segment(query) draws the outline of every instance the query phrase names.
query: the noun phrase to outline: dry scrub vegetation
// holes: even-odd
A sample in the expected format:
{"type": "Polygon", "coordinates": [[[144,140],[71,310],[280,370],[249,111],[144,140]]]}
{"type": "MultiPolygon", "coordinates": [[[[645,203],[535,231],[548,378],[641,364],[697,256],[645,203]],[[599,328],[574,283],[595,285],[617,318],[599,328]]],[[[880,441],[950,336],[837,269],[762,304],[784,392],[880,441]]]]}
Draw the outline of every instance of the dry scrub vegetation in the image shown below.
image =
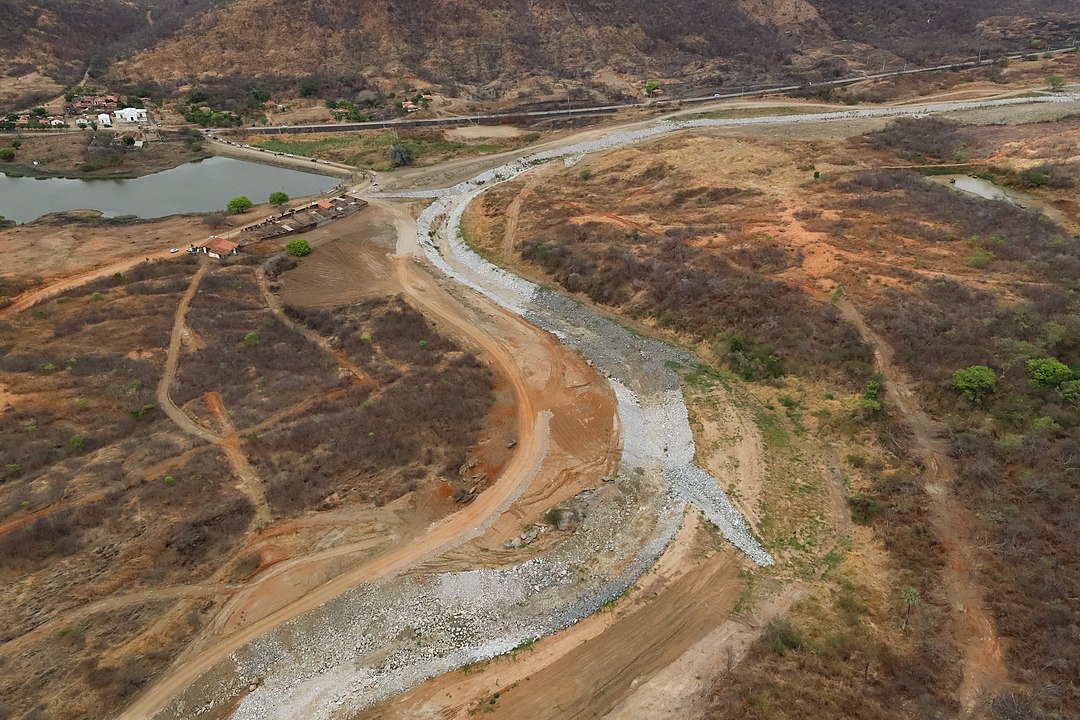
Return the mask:
{"type": "MultiPolygon", "coordinates": [[[[1011,684],[985,702],[1000,717],[1076,717],[1075,597],[1080,593],[1080,559],[1069,540],[1080,522],[1070,506],[1080,484],[1079,394],[1080,332],[1076,291],[1080,245],[1067,230],[1033,210],[965,195],[911,172],[872,169],[909,163],[973,163],[968,169],[1024,190],[1069,217],[1077,167],[1076,118],[1052,122],[975,128],[940,121],[903,121],[861,138],[795,142],[686,134],[588,159],[586,168],[562,169],[494,188],[468,211],[466,239],[485,254],[697,346],[704,359],[756,381],[750,392],[774,412],[758,416],[763,435],[774,448],[800,447],[803,438],[814,439],[790,474],[777,472],[776,449],[760,506],[762,538],[781,559],[778,573],[756,578],[762,586],[795,567],[810,581],[810,597],[768,628],[745,662],[719,681],[708,717],[930,717],[955,715],[960,677],[953,613],[941,579],[946,557],[933,527],[910,429],[884,400],[869,350],[836,310],[838,300],[854,308],[891,345],[929,412],[944,421],[961,476],[954,491],[976,512],[977,578],[1002,642],[1011,684]],[[806,542],[813,524],[774,524],[807,503],[794,483],[808,464],[841,479],[853,528],[822,558],[826,544],[806,542]],[[953,373],[971,365],[989,365],[997,375],[997,387],[973,403],[954,387],[953,373]]],[[[702,418],[708,393],[690,406],[702,418]]]]}
{"type": "MultiPolygon", "coordinates": [[[[369,508],[420,488],[434,496],[434,478],[457,470],[476,439],[493,399],[491,371],[434,331],[424,318],[400,299],[375,299],[335,311],[288,311],[327,337],[332,345],[368,374],[362,381],[343,370],[336,357],[273,315],[261,293],[250,259],[213,267],[202,277],[186,320],[177,376],[171,383],[171,397],[196,424],[213,433],[232,425],[237,434],[222,432],[219,445],[185,433],[159,408],[155,390],[163,374],[176,306],[193,279],[199,260],[187,257],[137,267],[70,290],[0,324],[0,576],[6,588],[2,601],[0,717],[85,718],[110,716],[169,663],[212,617],[234,582],[254,580],[267,565],[250,546],[259,540],[255,497],[265,493],[274,519],[329,507],[369,508]],[[254,497],[227,449],[236,440],[254,465],[259,490],[254,497]]],[[[419,522],[453,507],[445,497],[440,505],[425,504],[419,522]]],[[[304,554],[310,547],[290,549],[284,536],[277,536],[275,553],[304,554]]],[[[272,273],[279,277],[291,264],[283,262],[272,273]]],[[[342,534],[332,523],[323,532],[342,534]]]]}
{"type": "Polygon", "coordinates": [[[314,507],[330,496],[334,504],[347,500],[384,504],[444,475],[455,477],[494,399],[490,369],[434,331],[425,318],[399,298],[391,300],[375,299],[334,311],[287,308],[288,314],[329,339],[378,383],[376,388],[354,387],[338,398],[322,400],[311,409],[311,416],[282,423],[250,446],[249,453],[267,484],[268,500],[276,513],[292,514],[314,507]]]}
{"type": "MultiPolygon", "coordinates": [[[[187,264],[141,264],[123,276],[105,279],[72,290],[4,323],[0,331],[0,382],[15,404],[0,416],[4,452],[0,512],[0,570],[5,580],[3,641],[13,640],[69,610],[143,589],[202,581],[238,545],[252,508],[227,481],[229,469],[211,453],[184,454],[186,444],[155,405],[154,390],[162,370],[175,299],[195,268],[187,264]]],[[[60,625],[36,641],[15,647],[7,658],[0,698],[11,712],[31,710],[35,701],[60,688],[69,688],[68,703],[37,709],[37,717],[90,717],[120,704],[165,663],[201,622],[197,609],[174,622],[122,602],[116,611],[60,625]],[[158,621],[164,643],[149,642],[140,635],[140,625],[158,621]]]]}

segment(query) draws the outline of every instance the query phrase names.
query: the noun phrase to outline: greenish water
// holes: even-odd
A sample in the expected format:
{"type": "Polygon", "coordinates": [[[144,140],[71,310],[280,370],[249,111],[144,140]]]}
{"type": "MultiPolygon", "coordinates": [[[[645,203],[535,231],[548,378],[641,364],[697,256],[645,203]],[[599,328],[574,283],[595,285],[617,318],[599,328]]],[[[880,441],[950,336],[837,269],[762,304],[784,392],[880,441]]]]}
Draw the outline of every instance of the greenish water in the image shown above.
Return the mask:
{"type": "Polygon", "coordinates": [[[294,198],[329,191],[341,181],[336,178],[223,157],[214,157],[199,162],[186,164],[161,172],[133,179],[105,179],[83,180],[55,178],[41,179],[0,176],[0,215],[20,223],[29,222],[45,214],[69,210],[86,209],[98,210],[108,217],[132,215],[144,218],[154,218],[177,214],[224,210],[229,198],[245,195],[255,202],[265,202],[271,192],[282,191],[294,198]]]}

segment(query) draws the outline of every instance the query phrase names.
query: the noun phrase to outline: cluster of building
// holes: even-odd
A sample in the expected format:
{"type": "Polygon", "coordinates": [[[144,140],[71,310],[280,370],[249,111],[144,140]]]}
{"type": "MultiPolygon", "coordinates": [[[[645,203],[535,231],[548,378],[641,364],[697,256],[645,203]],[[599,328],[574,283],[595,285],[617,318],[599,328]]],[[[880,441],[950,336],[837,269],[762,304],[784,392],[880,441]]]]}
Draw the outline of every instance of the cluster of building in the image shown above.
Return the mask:
{"type": "MultiPolygon", "coordinates": [[[[185,251],[190,254],[202,253],[219,260],[239,253],[242,246],[273,238],[306,231],[358,212],[366,206],[367,202],[355,196],[345,194],[339,196],[315,201],[301,207],[289,209],[278,215],[272,215],[262,222],[241,229],[240,243],[217,236],[210,236],[202,245],[191,244],[185,251]]],[[[171,252],[179,252],[175,247],[171,252]]]]}
{"type": "Polygon", "coordinates": [[[287,210],[279,215],[272,215],[260,223],[244,228],[241,232],[254,234],[256,241],[304,232],[357,212],[368,204],[362,199],[347,194],[327,199],[316,201],[304,206],[287,210]]]}
{"type": "MultiPolygon", "coordinates": [[[[130,108],[130,107],[114,111],[111,115],[107,113],[102,113],[98,115],[96,119],[99,127],[112,127],[115,119],[116,122],[132,123],[143,123],[148,121],[148,111],[142,108],[130,108]]],[[[80,118],[80,120],[85,120],[85,118],[80,118]]]]}
{"type": "Polygon", "coordinates": [[[62,116],[34,116],[28,113],[23,113],[18,115],[14,122],[16,127],[62,127],[67,125],[66,119],[62,116]]]}
{"type": "Polygon", "coordinates": [[[120,122],[127,123],[142,123],[147,122],[148,118],[147,110],[140,108],[133,108],[129,107],[108,112],[102,112],[98,114],[78,115],[70,119],[64,115],[37,116],[30,113],[23,113],[18,115],[14,122],[15,127],[26,128],[49,127],[68,127],[72,122],[82,129],[93,123],[102,128],[109,128],[120,122]]]}
{"type": "MultiPolygon", "coordinates": [[[[401,103],[401,107],[408,113],[412,113],[423,109],[413,100],[406,100],[401,103]]],[[[433,96],[429,94],[424,94],[420,96],[421,101],[425,103],[430,102],[433,98],[433,96]]]]}
{"type": "Polygon", "coordinates": [[[70,115],[107,112],[112,112],[118,108],[118,102],[116,96],[112,95],[105,95],[101,96],[75,96],[71,102],[65,108],[65,112],[70,115]]]}

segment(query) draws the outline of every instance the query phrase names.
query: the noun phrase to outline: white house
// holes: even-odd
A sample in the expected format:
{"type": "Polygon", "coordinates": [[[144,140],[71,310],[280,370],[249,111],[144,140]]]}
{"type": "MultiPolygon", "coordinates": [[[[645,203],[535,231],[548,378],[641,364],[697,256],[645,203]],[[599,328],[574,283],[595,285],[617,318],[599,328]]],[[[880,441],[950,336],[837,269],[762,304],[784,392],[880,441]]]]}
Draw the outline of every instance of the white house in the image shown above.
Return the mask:
{"type": "Polygon", "coordinates": [[[131,123],[142,122],[147,122],[147,110],[140,108],[129,108],[131,107],[118,110],[113,113],[118,121],[131,123]]]}
{"type": "Polygon", "coordinates": [[[99,127],[112,127],[112,119],[110,115],[106,113],[102,113],[97,116],[97,120],[99,127]]]}

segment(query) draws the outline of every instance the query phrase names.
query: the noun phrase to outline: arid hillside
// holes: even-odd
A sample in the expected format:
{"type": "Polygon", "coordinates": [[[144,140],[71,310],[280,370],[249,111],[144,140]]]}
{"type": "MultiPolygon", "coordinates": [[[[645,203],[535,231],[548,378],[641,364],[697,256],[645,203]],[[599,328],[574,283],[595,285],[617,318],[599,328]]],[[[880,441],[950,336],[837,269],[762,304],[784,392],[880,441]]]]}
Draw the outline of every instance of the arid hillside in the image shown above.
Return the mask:
{"type": "Polygon", "coordinates": [[[871,63],[914,62],[1059,44],[1076,34],[1076,19],[1068,0],[975,1],[907,0],[903,2],[819,0],[735,0],[705,4],[684,0],[672,0],[660,11],[642,0],[548,3],[484,0],[369,0],[352,4],[338,0],[235,0],[231,2],[150,0],[93,4],[72,0],[41,6],[4,0],[6,24],[0,33],[9,52],[0,65],[0,100],[9,101],[72,83],[88,68],[117,85],[159,83],[171,86],[229,80],[295,91],[302,80],[351,86],[357,90],[403,81],[420,81],[484,100],[544,95],[535,91],[559,80],[572,81],[577,92],[608,98],[637,94],[648,79],[715,86],[783,75],[812,79],[871,63]]]}
{"type": "MultiPolygon", "coordinates": [[[[758,397],[783,406],[791,436],[809,435],[836,453],[832,474],[842,480],[853,529],[824,571],[788,618],[770,622],[743,662],[716,681],[708,702],[708,718],[849,717],[947,717],[960,710],[992,717],[1077,717],[1075,632],[1067,600],[1076,596],[1080,564],[1066,535],[1077,520],[1066,499],[1075,492],[1078,445],[1076,281],[1080,242],[1076,239],[1077,117],[1009,125],[995,116],[868,123],[857,136],[829,127],[796,139],[789,130],[697,130],[586,158],[575,167],[551,166],[485,192],[466,214],[466,240],[490,259],[695,348],[712,366],[742,377],[758,397]],[[1008,200],[989,200],[958,189],[977,176],[1005,190],[1008,200]],[[939,165],[944,178],[888,167],[939,165]]],[[[765,498],[761,527],[767,547],[789,564],[780,548],[826,547],[808,531],[771,525],[792,515],[783,498],[765,498]]]]}

